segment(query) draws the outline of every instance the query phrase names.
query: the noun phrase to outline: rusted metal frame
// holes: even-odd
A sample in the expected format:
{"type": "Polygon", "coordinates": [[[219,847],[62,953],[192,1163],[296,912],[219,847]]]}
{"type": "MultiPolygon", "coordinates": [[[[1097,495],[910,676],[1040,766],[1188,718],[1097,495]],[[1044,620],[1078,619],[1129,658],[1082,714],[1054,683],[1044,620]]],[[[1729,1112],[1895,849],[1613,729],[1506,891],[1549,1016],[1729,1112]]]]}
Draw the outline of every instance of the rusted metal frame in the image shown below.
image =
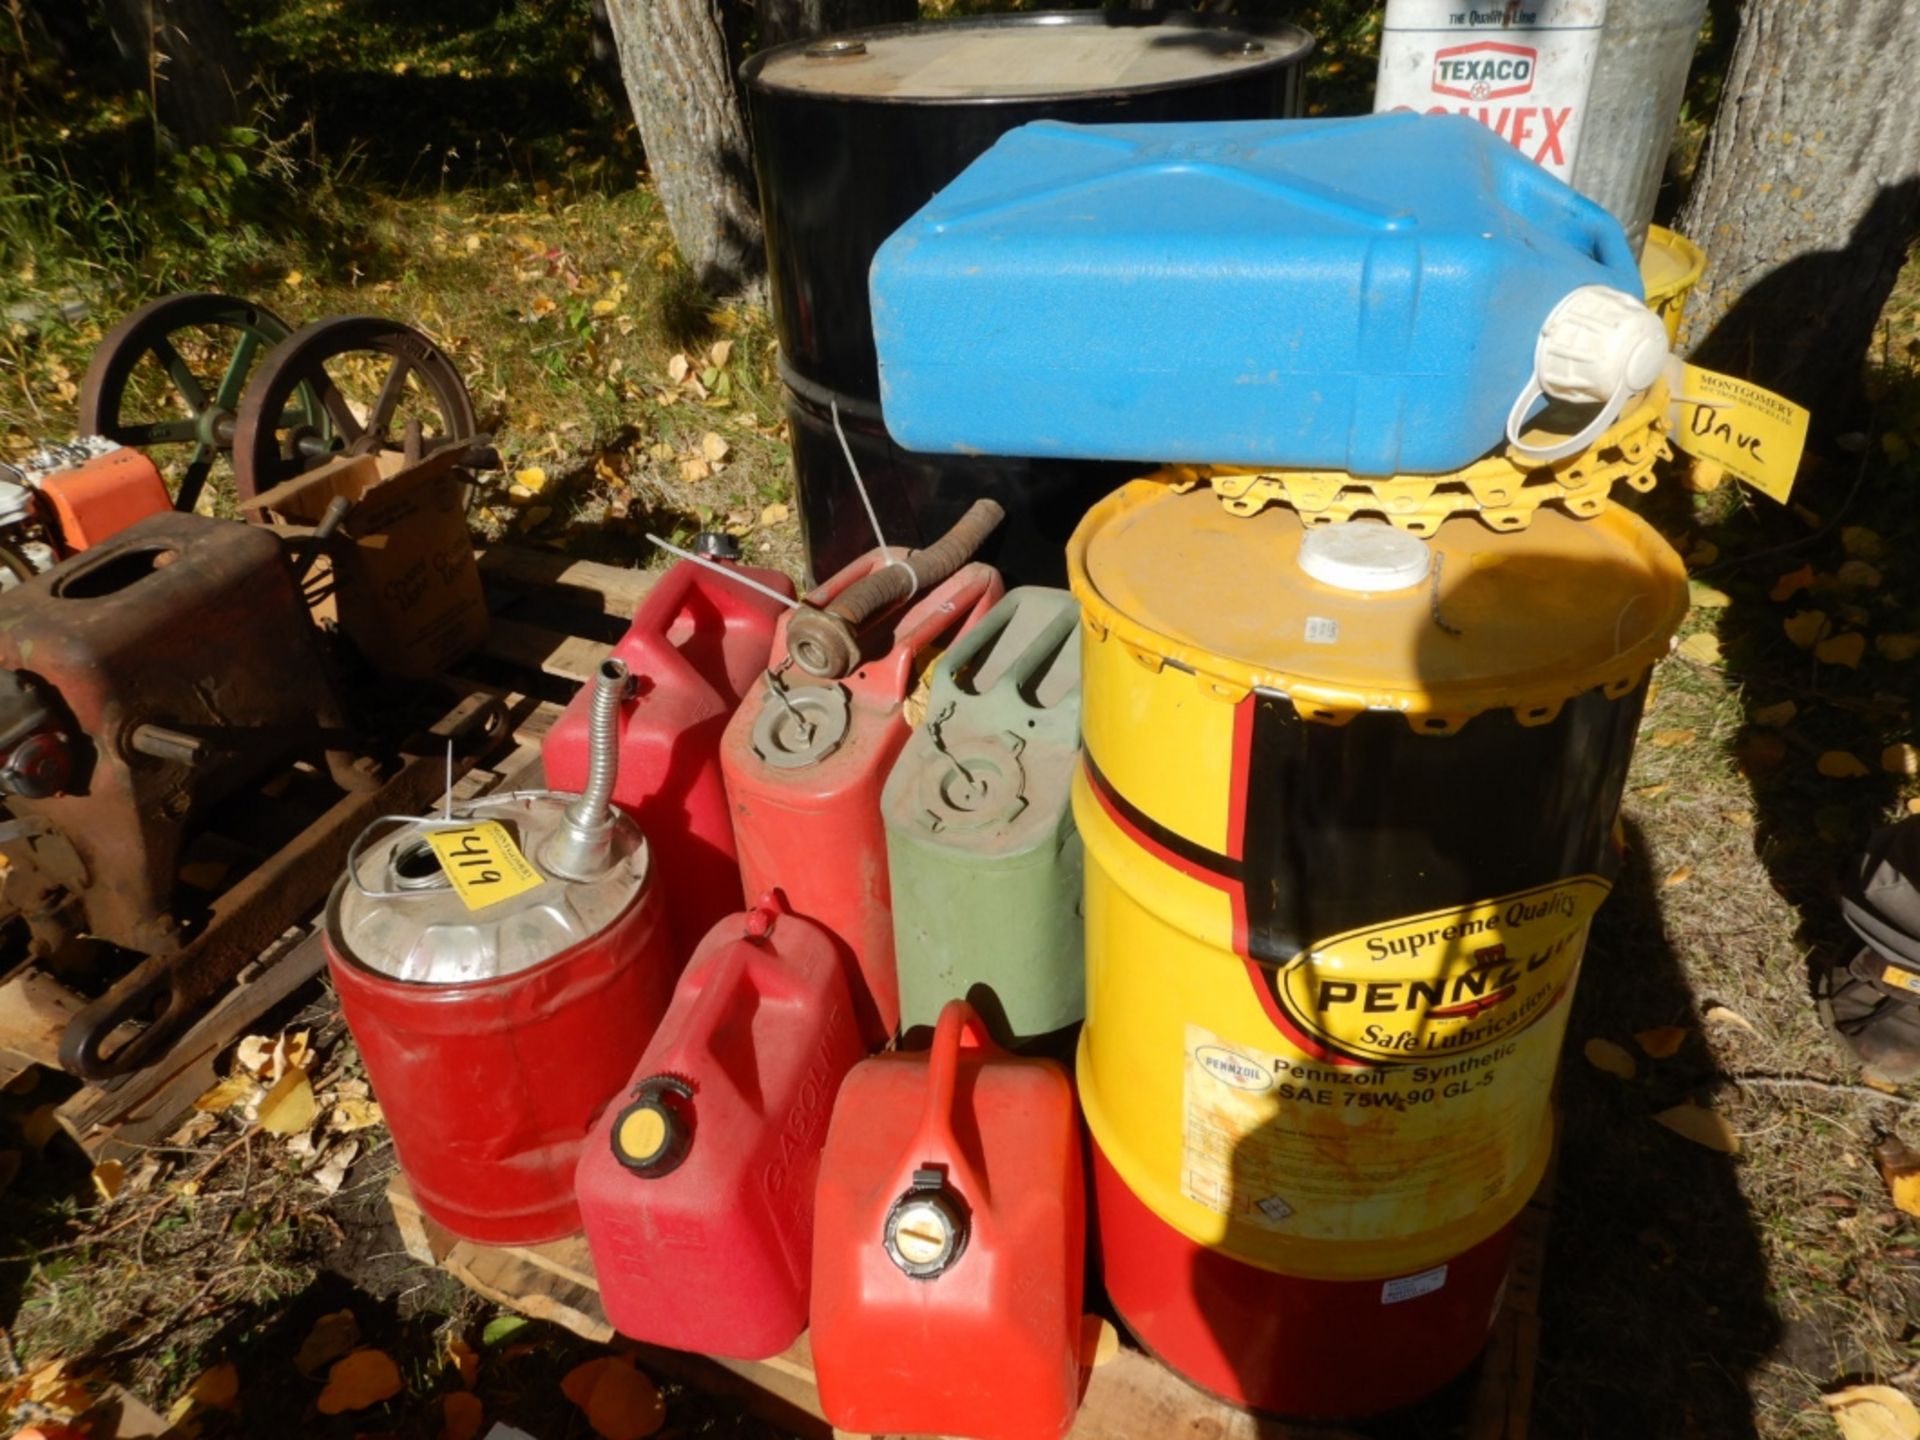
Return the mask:
{"type": "Polygon", "coordinates": [[[287,845],[216,901],[205,929],[180,950],[144,960],[72,1020],[62,1036],[60,1052],[64,1068],[95,1082],[138,1069],[181,1032],[194,1015],[290,924],[322,902],[343,867],[350,842],[368,822],[383,814],[416,812],[435,800],[447,783],[446,741],[455,741],[455,774],[464,773],[472,757],[458,755],[460,741],[487,730],[499,715],[498,701],[489,695],[470,695],[433,726],[395,773],[374,789],[346,795],[287,845]],[[164,1007],[152,1022],[106,1054],[102,1047],[121,1025],[141,1020],[163,998],[164,1007]]]}

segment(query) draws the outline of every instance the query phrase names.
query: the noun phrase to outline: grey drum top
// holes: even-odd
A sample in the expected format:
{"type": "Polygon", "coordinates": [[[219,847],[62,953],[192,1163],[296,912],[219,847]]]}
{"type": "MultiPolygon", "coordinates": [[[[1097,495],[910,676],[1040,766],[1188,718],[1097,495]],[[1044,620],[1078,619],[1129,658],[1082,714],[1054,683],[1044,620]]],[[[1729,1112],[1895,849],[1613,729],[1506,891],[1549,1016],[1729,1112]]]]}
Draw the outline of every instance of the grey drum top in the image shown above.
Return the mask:
{"type": "Polygon", "coordinates": [[[1013,23],[939,23],[865,31],[780,48],[746,69],[751,83],[784,90],[891,101],[985,100],[1177,86],[1269,64],[1292,61],[1311,48],[1311,37],[1290,27],[1257,36],[1242,30],[1178,24],[1111,25],[1058,16],[1013,23]]]}

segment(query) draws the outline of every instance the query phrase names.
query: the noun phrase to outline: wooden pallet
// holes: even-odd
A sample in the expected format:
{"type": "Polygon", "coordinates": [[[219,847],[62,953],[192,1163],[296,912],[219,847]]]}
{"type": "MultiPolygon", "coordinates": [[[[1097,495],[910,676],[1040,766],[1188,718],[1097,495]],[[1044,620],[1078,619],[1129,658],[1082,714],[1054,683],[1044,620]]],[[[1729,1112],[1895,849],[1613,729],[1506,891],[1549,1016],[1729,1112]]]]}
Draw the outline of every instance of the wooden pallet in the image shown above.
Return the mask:
{"type": "MultiPolygon", "coordinates": [[[[394,1176],[387,1193],[404,1250],[421,1264],[446,1270],[476,1294],[535,1319],[553,1323],[598,1344],[614,1341],[584,1237],[527,1247],[489,1247],[457,1238],[422,1212],[404,1176],[394,1176]]],[[[1256,1417],[1200,1391],[1130,1344],[1123,1344],[1116,1358],[1092,1370],[1070,1440],[1363,1440],[1349,1429],[1256,1417]]],[[[1543,1196],[1525,1210],[1517,1232],[1514,1263],[1502,1308],[1472,1392],[1465,1433],[1468,1440],[1526,1440],[1537,1351],[1539,1286],[1549,1214],[1549,1202],[1543,1196]]],[[[768,1361],[739,1361],[637,1345],[637,1359],[652,1370],[703,1390],[729,1396],[760,1418],[807,1439],[840,1436],[822,1414],[806,1335],[787,1351],[768,1361]]]]}
{"type": "MultiPolygon", "coordinates": [[[[478,560],[494,617],[488,641],[452,678],[464,687],[498,695],[507,721],[501,734],[453,789],[456,803],[497,789],[539,785],[538,746],[574,689],[592,675],[612,640],[622,633],[656,577],[647,573],[509,545],[479,552],[478,560]]],[[[217,1062],[226,1048],[315,979],[326,964],[323,944],[311,921],[293,926],[238,977],[233,985],[162,1058],[137,1072],[99,1085],[85,1085],[59,1107],[56,1117],[94,1160],[127,1159],[171,1132],[196,1099],[215,1083],[217,1062]]],[[[35,1064],[57,1071],[60,1032],[86,1002],[44,971],[25,966],[0,983],[0,1084],[35,1064]]]]}

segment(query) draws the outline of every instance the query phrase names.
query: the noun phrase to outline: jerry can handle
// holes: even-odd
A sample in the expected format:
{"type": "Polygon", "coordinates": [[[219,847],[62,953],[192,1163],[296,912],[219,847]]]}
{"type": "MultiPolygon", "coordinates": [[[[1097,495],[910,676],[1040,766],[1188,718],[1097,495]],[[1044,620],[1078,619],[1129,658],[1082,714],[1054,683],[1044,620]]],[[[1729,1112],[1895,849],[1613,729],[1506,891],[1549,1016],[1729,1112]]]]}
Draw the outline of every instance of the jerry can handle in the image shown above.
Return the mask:
{"type": "Polygon", "coordinates": [[[960,1052],[963,1046],[996,1055],[1003,1053],[972,1006],[963,999],[948,1000],[938,1016],[928,1060],[927,1103],[910,1155],[905,1157],[908,1169],[917,1169],[933,1154],[946,1156],[953,1188],[976,1201],[985,1193],[956,1140],[952,1120],[960,1052]]]}
{"type": "MultiPolygon", "coordinates": [[[[1047,708],[1030,703],[1022,691],[1065,644],[1080,621],[1079,605],[1075,603],[1064,606],[1027,644],[1020,654],[1012,661],[986,693],[1004,697],[1028,710],[1047,708]]],[[[958,677],[1006,632],[1021,607],[1007,604],[1003,601],[948,649],[937,666],[935,681],[958,689],[958,677]]]]}
{"type": "Polygon", "coordinates": [[[905,700],[912,689],[918,659],[954,631],[964,632],[983,617],[1004,591],[998,571],[982,562],[970,562],[929,592],[905,613],[896,629],[893,647],[883,656],[854,673],[848,681],[877,688],[882,695],[897,704],[905,700]]]}
{"type": "Polygon", "coordinates": [[[1582,246],[1590,257],[1607,268],[1626,275],[1639,275],[1638,261],[1620,225],[1604,207],[1568,187],[1540,167],[1529,165],[1512,168],[1507,174],[1520,191],[1512,197],[1520,203],[1516,208],[1533,211],[1549,222],[1559,223],[1576,232],[1575,243],[1582,246]]]}
{"type": "Polygon", "coordinates": [[[703,582],[704,566],[682,559],[668,569],[635,609],[631,633],[637,654],[634,670],[647,682],[657,684],[667,673],[694,677],[704,689],[711,684],[695,670],[680,648],[667,639],[675,619],[689,610],[689,602],[703,582]]]}

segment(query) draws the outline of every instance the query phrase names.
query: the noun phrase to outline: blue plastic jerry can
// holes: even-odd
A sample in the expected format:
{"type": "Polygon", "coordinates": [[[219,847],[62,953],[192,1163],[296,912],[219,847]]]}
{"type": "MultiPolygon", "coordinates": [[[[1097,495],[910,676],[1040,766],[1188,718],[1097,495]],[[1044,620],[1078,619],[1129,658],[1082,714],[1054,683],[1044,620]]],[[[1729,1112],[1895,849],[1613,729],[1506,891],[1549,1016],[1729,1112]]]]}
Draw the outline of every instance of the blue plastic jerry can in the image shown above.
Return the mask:
{"type": "Polygon", "coordinates": [[[1468,117],[1393,113],[1352,119],[1103,126],[1035,122],[1006,134],[881,246],[869,275],[886,424],[908,450],[1312,468],[1371,476],[1451,472],[1500,445],[1510,410],[1525,410],[1543,324],[1573,291],[1601,286],[1637,303],[1643,293],[1635,257],[1617,221],[1468,117]]]}

